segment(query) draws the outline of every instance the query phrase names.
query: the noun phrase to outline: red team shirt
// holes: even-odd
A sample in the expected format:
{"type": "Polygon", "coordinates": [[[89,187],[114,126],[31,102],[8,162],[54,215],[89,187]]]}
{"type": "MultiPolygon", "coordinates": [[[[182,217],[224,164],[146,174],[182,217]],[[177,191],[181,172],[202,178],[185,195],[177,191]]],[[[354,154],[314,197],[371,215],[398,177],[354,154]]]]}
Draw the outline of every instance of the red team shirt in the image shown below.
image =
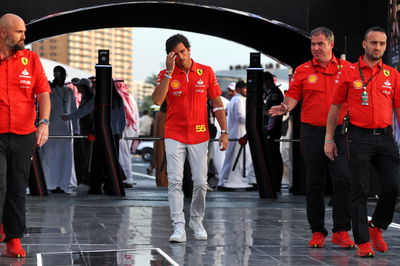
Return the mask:
{"type": "Polygon", "coordinates": [[[347,101],[349,106],[350,122],[356,126],[366,128],[383,128],[392,125],[392,118],[393,108],[400,108],[400,80],[398,71],[390,66],[383,64],[381,60],[373,69],[366,65],[362,56],[359,61],[342,70],[337,78],[332,104],[340,104],[347,101]],[[374,75],[373,79],[367,84],[368,99],[369,105],[361,105],[361,94],[363,90],[363,84],[358,65],[359,62],[365,83],[374,75]]]}
{"type": "MultiPolygon", "coordinates": [[[[314,59],[303,64],[297,67],[290,82],[289,90],[285,94],[286,97],[290,97],[302,103],[301,114],[301,122],[302,122],[316,126],[326,127],[327,115],[329,111],[333,94],[333,85],[341,68],[350,65],[348,61],[336,59],[334,56],[326,68],[322,66],[314,59]]],[[[338,123],[340,125],[346,112],[346,108],[342,108],[338,123]]]]}
{"type": "MultiPolygon", "coordinates": [[[[209,140],[207,103],[208,97],[212,99],[221,95],[221,91],[213,71],[211,67],[199,64],[192,60],[192,64],[191,68],[187,74],[176,66],[169,83],[168,92],[166,97],[167,105],[167,115],[165,127],[165,138],[170,138],[186,144],[197,144],[209,140]]],[[[158,83],[160,83],[165,74],[166,70],[162,70],[158,76],[158,83]]]]}
{"type": "Polygon", "coordinates": [[[1,61],[0,68],[0,133],[29,134],[37,130],[34,123],[36,118],[35,105],[35,95],[46,92],[50,92],[48,81],[39,58],[36,53],[26,50],[17,51],[10,59],[1,61]]]}

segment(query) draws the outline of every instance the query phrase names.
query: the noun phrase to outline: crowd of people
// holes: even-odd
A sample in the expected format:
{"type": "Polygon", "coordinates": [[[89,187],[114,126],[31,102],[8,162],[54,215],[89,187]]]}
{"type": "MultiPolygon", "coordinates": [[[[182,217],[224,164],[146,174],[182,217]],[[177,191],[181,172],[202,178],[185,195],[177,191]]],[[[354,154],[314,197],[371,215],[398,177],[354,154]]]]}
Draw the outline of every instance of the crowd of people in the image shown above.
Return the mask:
{"type": "MultiPolygon", "coordinates": [[[[94,76],[87,78],[73,78],[71,82],[65,83],[67,74],[63,66],[55,66],[54,71],[54,79],[50,84],[51,92],[50,97],[52,106],[50,115],[49,134],[53,137],[41,149],[39,153],[48,190],[53,193],[64,193],[76,190],[78,194],[97,194],[105,192],[106,188],[97,186],[96,177],[96,171],[92,171],[91,166],[94,151],[93,141],[90,136],[95,136],[94,116],[96,85],[96,80],[94,76]],[[74,135],[89,136],[88,138],[67,138],[74,135]]],[[[120,172],[123,177],[124,188],[132,188],[133,184],[131,157],[132,141],[123,137],[138,137],[140,131],[139,124],[140,124],[138,107],[135,100],[129,92],[125,81],[116,79],[112,83],[111,116],[111,130],[118,157],[120,172]]],[[[104,183],[103,179],[100,183],[104,183]]]]}
{"type": "MultiPolygon", "coordinates": [[[[282,135],[282,117],[301,103],[301,143],[306,175],[306,200],[307,216],[312,236],[307,245],[312,248],[323,248],[329,233],[325,225],[325,209],[324,192],[327,167],[333,184],[332,207],[333,224],[331,242],[343,248],[353,248],[357,245],[357,257],[374,257],[374,251],[387,252],[388,247],[382,235],[392,221],[399,190],[399,153],[393,137],[393,112],[400,119],[400,76],[397,70],[383,63],[382,58],[386,48],[387,38],[385,31],[377,26],[366,31],[362,45],[365,53],[354,64],[333,55],[334,33],[323,26],[310,32],[312,59],[297,67],[290,82],[289,90],[284,95],[275,83],[274,76],[268,72],[263,72],[265,147],[269,150],[268,167],[276,191],[281,190],[283,165],[278,142],[282,135]],[[367,198],[369,190],[369,179],[371,168],[376,170],[381,190],[372,218],[367,218],[367,198]],[[348,232],[353,229],[354,242],[348,232]]],[[[78,193],[100,193],[94,189],[90,162],[94,145],[90,139],[55,138],[48,140],[49,136],[94,135],[93,112],[95,108],[96,77],[73,79],[66,84],[67,73],[62,66],[56,66],[53,71],[54,79],[49,83],[37,54],[24,48],[26,25],[21,18],[13,14],[5,14],[0,19],[0,73],[8,79],[1,79],[0,110],[0,215],[2,223],[0,235],[6,243],[5,255],[12,257],[25,257],[26,253],[20,244],[25,230],[25,198],[31,158],[38,147],[48,189],[54,193],[68,192],[71,187],[78,187],[78,193]]],[[[219,176],[218,186],[230,188],[252,188],[256,183],[249,147],[246,143],[246,104],[247,86],[243,80],[229,86],[230,102],[221,96],[221,90],[212,68],[191,59],[191,47],[188,39],[179,33],[166,40],[165,69],[161,70],[152,97],[155,104],[164,106],[165,120],[164,132],[169,206],[173,229],[169,242],[186,242],[186,221],[184,213],[184,197],[182,189],[185,161],[189,162],[193,184],[189,223],[196,240],[207,240],[208,236],[203,224],[205,213],[210,157],[219,176]],[[228,143],[228,136],[242,141],[228,143]],[[219,138],[217,143],[209,143],[210,138],[219,138]]],[[[137,106],[123,80],[112,80],[111,129],[126,187],[132,187],[131,155],[132,141],[122,137],[151,135],[153,120],[146,112],[140,120],[137,106]]]]}

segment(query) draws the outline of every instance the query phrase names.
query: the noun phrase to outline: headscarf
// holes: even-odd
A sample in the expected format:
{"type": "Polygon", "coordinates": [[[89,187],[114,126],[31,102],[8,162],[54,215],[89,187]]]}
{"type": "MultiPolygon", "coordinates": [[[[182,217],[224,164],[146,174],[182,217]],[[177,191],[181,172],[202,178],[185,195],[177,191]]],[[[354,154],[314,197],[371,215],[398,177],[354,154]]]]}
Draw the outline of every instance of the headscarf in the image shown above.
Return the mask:
{"type": "Polygon", "coordinates": [[[137,131],[137,121],[135,121],[135,113],[138,111],[136,102],[133,97],[129,94],[127,85],[125,84],[123,80],[115,80],[114,83],[117,91],[123,100],[124,104],[125,115],[126,117],[127,126],[131,127],[134,131],[137,131]]]}
{"type": "Polygon", "coordinates": [[[71,89],[71,91],[72,89],[76,100],[76,104],[78,108],[79,106],[81,101],[82,95],[78,92],[77,87],[71,82],[69,82],[65,84],[65,86],[71,89]]]}

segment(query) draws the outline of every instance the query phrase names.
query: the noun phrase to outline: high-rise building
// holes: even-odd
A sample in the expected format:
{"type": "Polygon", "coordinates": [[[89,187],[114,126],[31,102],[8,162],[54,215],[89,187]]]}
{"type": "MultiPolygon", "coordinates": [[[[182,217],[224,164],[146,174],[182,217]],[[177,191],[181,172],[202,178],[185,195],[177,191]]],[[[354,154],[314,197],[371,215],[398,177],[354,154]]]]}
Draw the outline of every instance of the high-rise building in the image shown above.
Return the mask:
{"type": "Polygon", "coordinates": [[[140,108],[141,108],[144,102],[146,97],[151,96],[153,92],[155,87],[153,84],[145,82],[146,81],[134,81],[132,87],[133,95],[135,98],[139,107],[140,108]]]}
{"type": "Polygon", "coordinates": [[[95,66],[98,61],[98,49],[104,49],[110,50],[110,63],[113,68],[113,78],[118,79],[122,79],[127,83],[129,88],[133,89],[133,70],[132,63],[133,59],[132,42],[132,28],[109,28],[87,31],[73,33],[55,37],[39,41],[32,44],[32,50],[36,52],[40,57],[56,61],[95,74],[95,66]]]}

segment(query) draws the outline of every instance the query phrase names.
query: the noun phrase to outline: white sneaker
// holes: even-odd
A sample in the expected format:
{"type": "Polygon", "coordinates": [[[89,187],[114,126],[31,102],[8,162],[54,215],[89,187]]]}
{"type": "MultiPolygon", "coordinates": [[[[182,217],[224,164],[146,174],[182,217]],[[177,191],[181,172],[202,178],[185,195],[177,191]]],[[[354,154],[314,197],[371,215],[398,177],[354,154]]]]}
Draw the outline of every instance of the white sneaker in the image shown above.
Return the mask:
{"type": "Polygon", "coordinates": [[[174,232],[170,237],[169,241],[172,243],[178,243],[185,242],[186,240],[186,233],[185,229],[181,226],[175,226],[174,232]]]}
{"type": "Polygon", "coordinates": [[[207,240],[207,233],[202,224],[203,223],[190,219],[189,223],[189,227],[194,231],[194,236],[196,240],[207,240]]]}

